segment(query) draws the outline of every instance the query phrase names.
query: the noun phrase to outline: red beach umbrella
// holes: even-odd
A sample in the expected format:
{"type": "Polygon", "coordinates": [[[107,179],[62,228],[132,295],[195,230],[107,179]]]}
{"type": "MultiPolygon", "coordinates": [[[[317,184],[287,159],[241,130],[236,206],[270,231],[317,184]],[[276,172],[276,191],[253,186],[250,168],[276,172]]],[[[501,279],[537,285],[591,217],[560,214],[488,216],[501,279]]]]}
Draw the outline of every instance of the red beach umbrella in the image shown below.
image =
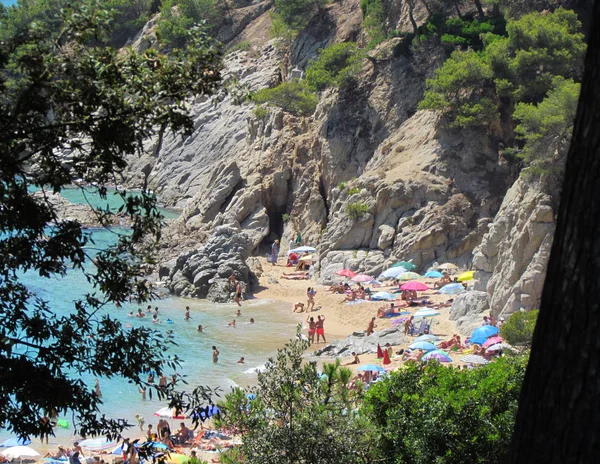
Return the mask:
{"type": "Polygon", "coordinates": [[[351,278],[357,275],[356,274],[356,273],[348,269],[343,269],[335,272],[335,274],[341,276],[351,278]]]}
{"type": "Polygon", "coordinates": [[[411,281],[403,285],[399,288],[402,290],[411,291],[423,291],[431,289],[426,285],[420,282],[416,281],[411,281]]]}
{"type": "Polygon", "coordinates": [[[377,346],[377,358],[379,359],[384,357],[384,353],[379,344],[377,346]]]}

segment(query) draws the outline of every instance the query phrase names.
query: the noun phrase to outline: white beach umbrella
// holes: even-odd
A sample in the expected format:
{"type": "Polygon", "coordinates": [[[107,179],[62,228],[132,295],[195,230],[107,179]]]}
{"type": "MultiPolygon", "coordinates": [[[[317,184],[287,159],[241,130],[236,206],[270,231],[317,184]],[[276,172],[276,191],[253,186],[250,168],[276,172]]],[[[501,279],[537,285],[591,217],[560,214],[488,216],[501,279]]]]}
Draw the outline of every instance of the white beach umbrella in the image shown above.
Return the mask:
{"type": "Polygon", "coordinates": [[[31,458],[36,457],[41,455],[37,451],[32,448],[25,446],[15,446],[3,450],[0,454],[10,460],[16,459],[31,458]]]}

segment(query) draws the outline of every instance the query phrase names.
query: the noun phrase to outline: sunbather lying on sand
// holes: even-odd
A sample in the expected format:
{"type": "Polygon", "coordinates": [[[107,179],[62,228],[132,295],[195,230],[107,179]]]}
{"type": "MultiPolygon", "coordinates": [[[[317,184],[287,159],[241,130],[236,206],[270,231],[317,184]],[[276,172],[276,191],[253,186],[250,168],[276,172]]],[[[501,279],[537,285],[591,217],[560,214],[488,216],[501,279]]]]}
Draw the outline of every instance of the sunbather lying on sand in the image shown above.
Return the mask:
{"type": "Polygon", "coordinates": [[[406,351],[401,358],[406,362],[412,361],[413,362],[419,362],[422,358],[424,355],[424,351],[422,350],[418,350],[414,351],[414,349],[409,355],[406,351]]]}

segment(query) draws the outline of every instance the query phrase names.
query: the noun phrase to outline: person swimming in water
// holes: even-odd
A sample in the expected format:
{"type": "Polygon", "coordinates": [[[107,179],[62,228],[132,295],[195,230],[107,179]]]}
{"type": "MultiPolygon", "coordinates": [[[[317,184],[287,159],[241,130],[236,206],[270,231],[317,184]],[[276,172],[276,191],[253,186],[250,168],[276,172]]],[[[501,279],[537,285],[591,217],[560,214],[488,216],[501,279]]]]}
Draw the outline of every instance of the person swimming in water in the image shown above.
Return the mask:
{"type": "Polygon", "coordinates": [[[185,315],[185,320],[190,320],[191,318],[190,311],[190,307],[188,306],[186,306],[185,315]]]}
{"type": "Polygon", "coordinates": [[[217,364],[216,363],[218,362],[218,358],[220,353],[217,348],[216,346],[212,346],[213,354],[213,363],[217,364]]]}
{"type": "Polygon", "coordinates": [[[203,327],[202,325],[198,325],[197,332],[202,333],[203,331],[203,327]]]}
{"type": "Polygon", "coordinates": [[[235,328],[236,326],[236,321],[234,318],[228,325],[228,326],[233,327],[235,328]]]}

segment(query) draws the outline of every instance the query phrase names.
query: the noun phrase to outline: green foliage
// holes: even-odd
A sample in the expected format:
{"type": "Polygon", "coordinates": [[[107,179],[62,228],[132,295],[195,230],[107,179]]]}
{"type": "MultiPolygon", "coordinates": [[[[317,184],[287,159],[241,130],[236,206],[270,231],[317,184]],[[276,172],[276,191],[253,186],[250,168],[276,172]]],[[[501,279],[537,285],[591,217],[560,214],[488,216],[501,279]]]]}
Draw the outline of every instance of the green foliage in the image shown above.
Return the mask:
{"type": "Polygon", "coordinates": [[[543,172],[557,167],[556,161],[552,155],[554,151],[560,151],[565,150],[569,143],[577,107],[581,85],[570,79],[555,78],[554,87],[540,104],[517,103],[513,116],[519,123],[515,130],[519,138],[524,141],[524,146],[521,152],[521,156],[527,164],[539,172],[543,172]]]}
{"type": "Polygon", "coordinates": [[[505,462],[509,447],[527,360],[525,356],[513,358],[502,358],[486,366],[471,370],[457,370],[434,363],[423,365],[412,364],[391,373],[390,377],[373,385],[367,392],[360,413],[370,418],[378,435],[378,443],[372,457],[375,462],[408,462],[416,464],[458,464],[483,462],[491,464],[505,462]]]}
{"type": "Polygon", "coordinates": [[[122,46],[128,39],[132,39],[142,28],[150,18],[150,10],[152,6],[153,0],[105,0],[104,3],[106,8],[111,10],[113,14],[112,19],[113,26],[111,32],[106,39],[109,44],[116,47],[122,46]]]}
{"type": "Polygon", "coordinates": [[[512,345],[519,345],[530,346],[538,316],[540,310],[532,310],[530,311],[518,311],[509,316],[502,327],[500,333],[505,340],[512,345]]]}
{"type": "Polygon", "coordinates": [[[298,32],[305,28],[313,17],[324,5],[328,3],[328,0],[275,0],[275,11],[272,15],[272,23],[271,36],[278,37],[286,41],[290,41],[296,36],[298,32]]]}
{"type": "Polygon", "coordinates": [[[237,43],[227,48],[225,54],[229,54],[238,51],[247,51],[251,49],[251,43],[249,40],[245,40],[237,43]]]}
{"type": "Polygon", "coordinates": [[[306,83],[313,89],[319,91],[329,87],[348,87],[351,83],[355,81],[355,75],[360,70],[363,54],[359,52],[354,42],[346,42],[335,44],[320,51],[318,59],[309,63],[306,72],[306,83]]]}
{"type": "Polygon", "coordinates": [[[289,221],[291,217],[289,214],[285,213],[282,216],[282,221],[285,223],[289,221]]]}
{"type": "Polygon", "coordinates": [[[266,104],[279,107],[286,111],[296,115],[303,115],[307,116],[312,114],[316,108],[318,101],[317,95],[309,89],[305,82],[295,80],[293,81],[285,82],[274,88],[263,89],[250,95],[250,98],[258,104],[266,104]]]}
{"type": "Polygon", "coordinates": [[[224,21],[224,7],[222,3],[217,0],[164,0],[161,5],[157,31],[162,43],[169,47],[174,48],[182,47],[186,44],[187,36],[187,31],[192,27],[198,25],[203,25],[209,33],[214,33],[218,27],[224,21]]]}
{"type": "Polygon", "coordinates": [[[339,184],[338,182],[337,188],[340,190],[344,190],[346,188],[347,184],[346,182],[340,182],[339,184]]]}
{"type": "MultiPolygon", "coordinates": [[[[100,399],[82,383],[80,376],[121,377],[136,385],[144,386],[143,371],[152,370],[159,373],[176,367],[178,360],[168,358],[164,351],[174,340],[146,327],[124,330],[120,321],[98,309],[128,301],[148,301],[153,291],[145,285],[145,263],[150,262],[161,230],[161,218],[156,208],[156,198],[146,190],[134,197],[120,190],[124,205],[120,211],[133,224],[128,234],[115,232],[116,244],[95,254],[90,237],[77,221],[58,219],[56,208],[45,195],[31,195],[31,189],[58,193],[77,179],[98,185],[100,196],[105,196],[127,164],[127,158],[142,151],[145,140],[167,130],[181,133],[193,130],[193,121],[184,102],[197,95],[213,92],[220,79],[220,56],[212,41],[197,30],[190,30],[189,47],[168,56],[151,49],[140,53],[130,49],[119,52],[109,47],[88,45],[107,30],[112,15],[96,0],[83,0],[59,11],[53,31],[60,31],[60,40],[37,22],[13,29],[14,37],[5,29],[0,47],[0,150],[3,160],[0,175],[0,313],[3,323],[0,329],[1,426],[18,436],[39,435],[50,432],[38,420],[48,410],[72,414],[77,434],[119,436],[128,423],[99,415],[100,399]],[[46,301],[20,281],[25,270],[51,280],[68,272],[79,272],[94,286],[94,293],[81,295],[69,315],[57,316],[46,301]],[[69,165],[59,154],[69,152],[69,165]]],[[[116,212],[96,207],[94,211],[105,228],[110,226],[116,212]]],[[[172,390],[155,391],[161,399],[172,390]]]]}
{"type": "Polygon", "coordinates": [[[367,32],[371,40],[367,46],[368,50],[373,48],[387,38],[386,22],[388,13],[387,10],[387,6],[383,0],[361,0],[361,8],[363,15],[363,27],[367,32]]]}
{"type": "Polygon", "coordinates": [[[258,119],[263,120],[267,117],[268,113],[268,109],[265,106],[259,105],[254,108],[253,112],[254,116],[258,119]]]}
{"type": "Polygon", "coordinates": [[[352,195],[360,193],[361,189],[359,188],[350,188],[348,191],[348,195],[352,195]]]}
{"type": "Polygon", "coordinates": [[[324,376],[318,375],[316,362],[304,360],[303,354],[309,343],[301,339],[298,330],[298,338],[290,342],[265,364],[265,369],[258,374],[258,385],[248,391],[257,397],[249,399],[245,390],[237,389],[226,395],[224,403],[218,404],[223,413],[217,421],[217,426],[235,427],[241,431],[243,443],[240,448],[240,454],[244,457],[243,462],[267,462],[287,464],[306,462],[359,464],[367,461],[368,446],[371,434],[363,419],[352,412],[356,395],[347,386],[352,374],[350,370],[341,366],[338,359],[335,364],[324,364],[323,369],[324,376]]]}
{"type": "Polygon", "coordinates": [[[363,202],[354,202],[346,205],[346,213],[349,218],[356,220],[360,218],[366,214],[369,210],[369,205],[363,202]]]}
{"type": "Polygon", "coordinates": [[[503,107],[510,111],[519,102],[540,103],[553,87],[556,76],[576,80],[581,76],[583,55],[585,48],[582,35],[579,31],[581,26],[574,12],[560,8],[554,12],[544,15],[533,13],[524,16],[518,20],[509,20],[506,26],[507,37],[482,32],[491,28],[491,24],[480,22],[467,23],[458,19],[448,20],[446,24],[461,30],[465,37],[473,37],[478,33],[482,38],[483,50],[455,51],[440,69],[436,70],[435,78],[427,81],[428,90],[419,108],[443,111],[453,127],[490,126],[497,122],[499,115],[498,108],[503,107]]]}

